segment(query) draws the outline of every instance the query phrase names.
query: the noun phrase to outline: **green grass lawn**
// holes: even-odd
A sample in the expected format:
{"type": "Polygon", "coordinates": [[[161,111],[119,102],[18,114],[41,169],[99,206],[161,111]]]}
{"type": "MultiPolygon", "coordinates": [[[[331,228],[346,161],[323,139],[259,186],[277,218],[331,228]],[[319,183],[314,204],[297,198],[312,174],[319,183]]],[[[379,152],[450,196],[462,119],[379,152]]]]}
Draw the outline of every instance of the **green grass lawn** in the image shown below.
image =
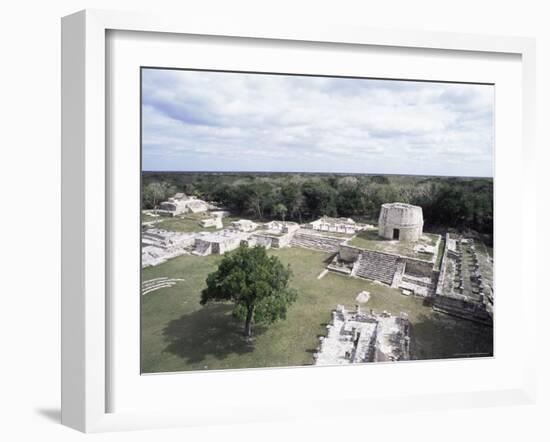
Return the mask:
{"type": "Polygon", "coordinates": [[[338,232],[323,231],[319,230],[315,230],[311,229],[311,232],[318,235],[332,237],[337,237],[346,239],[347,238],[352,238],[354,234],[350,234],[338,232]]]}
{"type": "Polygon", "coordinates": [[[411,352],[414,359],[447,358],[466,353],[492,353],[492,329],[474,323],[435,312],[420,299],[401,295],[399,291],[380,285],[331,273],[318,280],[317,276],[325,267],[331,255],[299,248],[287,248],[268,252],[279,257],[283,263],[291,265],[294,274],[290,284],[298,291],[298,299],[290,308],[287,318],[266,328],[256,327],[254,341],[246,342],[242,337],[243,324],[232,317],[230,304],[214,304],[204,307],[199,304],[200,292],[204,286],[207,274],[215,270],[222,256],[181,256],[156,267],[143,268],[143,280],[164,276],[186,279],[173,287],[162,289],[141,297],[141,360],[143,373],[209,369],[291,366],[312,364],[318,341],[318,336],[326,333],[326,324],[330,319],[332,310],[338,302],[352,309],[357,295],[362,290],[371,291],[371,298],[362,308],[378,311],[386,310],[396,314],[407,312],[411,321],[411,352]]]}
{"type": "Polygon", "coordinates": [[[206,227],[200,227],[199,220],[203,218],[193,217],[186,215],[185,218],[177,217],[165,218],[162,223],[157,224],[155,227],[164,229],[172,231],[183,232],[191,232],[212,231],[217,230],[213,227],[204,228],[206,227]]]}
{"type": "MultiPolygon", "coordinates": [[[[162,221],[152,226],[156,228],[179,232],[187,232],[191,233],[195,232],[212,231],[218,230],[214,227],[201,227],[199,223],[202,219],[210,217],[207,213],[185,214],[183,217],[178,216],[176,217],[167,217],[157,218],[149,216],[146,214],[142,214],[142,221],[148,221],[161,219],[162,221]]],[[[223,228],[227,227],[234,221],[239,219],[235,217],[224,217],[222,220],[223,228]]]]}
{"type": "Polygon", "coordinates": [[[146,222],[159,220],[163,219],[159,216],[155,217],[156,216],[152,216],[146,213],[142,213],[142,222],[146,222]]]}
{"type": "Polygon", "coordinates": [[[394,241],[383,238],[378,235],[378,229],[369,229],[360,232],[352,240],[348,242],[349,245],[370,250],[390,253],[428,261],[433,260],[433,255],[427,253],[414,251],[415,245],[420,244],[431,246],[435,246],[437,242],[437,235],[427,233],[423,233],[421,239],[417,242],[394,241]]]}

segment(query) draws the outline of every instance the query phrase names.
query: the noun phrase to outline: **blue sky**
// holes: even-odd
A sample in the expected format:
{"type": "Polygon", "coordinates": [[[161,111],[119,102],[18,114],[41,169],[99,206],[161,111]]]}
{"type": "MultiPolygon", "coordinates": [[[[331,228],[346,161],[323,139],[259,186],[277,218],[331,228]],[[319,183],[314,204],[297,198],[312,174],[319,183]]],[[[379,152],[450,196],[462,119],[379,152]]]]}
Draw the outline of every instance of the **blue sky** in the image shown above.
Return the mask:
{"type": "Polygon", "coordinates": [[[143,170],[164,171],[285,171],[473,176],[492,176],[494,86],[401,81],[333,78],[152,69],[144,69],[142,73],[142,128],[143,170]]]}

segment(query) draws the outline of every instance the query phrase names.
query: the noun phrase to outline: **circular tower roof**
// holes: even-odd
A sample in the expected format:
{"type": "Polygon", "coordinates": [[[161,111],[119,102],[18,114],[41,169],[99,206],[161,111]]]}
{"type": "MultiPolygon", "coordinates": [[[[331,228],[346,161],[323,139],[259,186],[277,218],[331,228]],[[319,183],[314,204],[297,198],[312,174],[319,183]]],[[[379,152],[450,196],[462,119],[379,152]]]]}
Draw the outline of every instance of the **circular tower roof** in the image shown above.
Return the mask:
{"type": "Polygon", "coordinates": [[[382,208],[381,212],[385,215],[381,218],[383,222],[397,226],[421,226],[423,223],[422,207],[409,204],[397,202],[393,203],[387,203],[382,205],[382,208]]]}

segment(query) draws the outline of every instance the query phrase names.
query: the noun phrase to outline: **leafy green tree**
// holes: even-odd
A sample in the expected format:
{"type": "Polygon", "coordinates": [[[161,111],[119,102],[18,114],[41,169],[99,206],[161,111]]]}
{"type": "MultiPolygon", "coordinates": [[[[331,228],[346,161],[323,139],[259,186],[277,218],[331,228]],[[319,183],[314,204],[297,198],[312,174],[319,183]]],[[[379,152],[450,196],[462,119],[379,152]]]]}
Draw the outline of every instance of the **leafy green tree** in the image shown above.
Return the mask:
{"type": "Polygon", "coordinates": [[[287,286],[292,273],[289,268],[285,268],[277,257],[267,255],[265,248],[258,246],[251,248],[241,246],[237,251],[225,256],[216,271],[207,276],[207,286],[201,293],[201,305],[205,305],[210,302],[234,302],[234,315],[239,319],[245,321],[244,334],[248,339],[252,336],[252,324],[269,324],[286,317],[288,306],[296,300],[297,292],[287,286]]]}
{"type": "Polygon", "coordinates": [[[304,198],[299,184],[294,182],[288,182],[281,188],[281,192],[284,204],[287,208],[292,219],[297,220],[301,223],[302,221],[302,211],[304,203],[304,198]]]}
{"type": "Polygon", "coordinates": [[[158,203],[165,199],[167,191],[167,186],[158,182],[152,182],[145,187],[144,192],[143,199],[148,202],[148,204],[152,206],[152,208],[156,210],[158,203]]]}
{"type": "Polygon", "coordinates": [[[276,204],[273,210],[275,215],[276,215],[280,216],[283,222],[285,221],[285,218],[288,211],[287,207],[284,204],[280,203],[278,204],[276,204]]]}
{"type": "Polygon", "coordinates": [[[338,186],[336,200],[338,215],[347,217],[356,215],[365,216],[366,210],[363,199],[362,190],[356,178],[354,177],[345,177],[339,181],[338,186]]]}
{"type": "Polygon", "coordinates": [[[321,180],[308,180],[302,187],[303,192],[307,209],[311,218],[315,218],[321,216],[333,216],[337,215],[336,200],[337,191],[325,181],[321,180]]]}
{"type": "Polygon", "coordinates": [[[272,205],[272,187],[268,183],[259,181],[261,182],[253,182],[247,185],[247,203],[248,211],[253,214],[256,218],[264,219],[264,211],[272,205]]]}
{"type": "Polygon", "coordinates": [[[381,204],[395,201],[408,202],[423,207],[426,228],[454,228],[460,230],[473,230],[484,235],[491,244],[493,232],[493,183],[492,179],[391,176],[348,176],[320,174],[316,175],[295,173],[283,174],[184,173],[144,172],[142,176],[143,191],[142,208],[149,209],[156,207],[159,202],[179,191],[195,195],[205,200],[216,201],[235,214],[263,219],[271,219],[282,216],[277,210],[279,203],[287,207],[285,218],[300,222],[323,215],[336,216],[348,216],[372,223],[377,221],[381,204]]]}

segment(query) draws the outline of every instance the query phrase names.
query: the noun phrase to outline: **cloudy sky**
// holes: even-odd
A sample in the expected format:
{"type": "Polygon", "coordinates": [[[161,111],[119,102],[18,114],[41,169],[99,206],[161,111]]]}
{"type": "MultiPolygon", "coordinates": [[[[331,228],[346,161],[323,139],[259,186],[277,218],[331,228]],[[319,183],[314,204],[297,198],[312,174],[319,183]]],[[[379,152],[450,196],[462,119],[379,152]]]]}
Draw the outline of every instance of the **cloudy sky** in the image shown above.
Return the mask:
{"type": "Polygon", "coordinates": [[[402,81],[332,78],[151,69],[144,69],[142,73],[142,127],[143,171],[285,171],[473,176],[492,176],[493,124],[493,86],[402,81]]]}

